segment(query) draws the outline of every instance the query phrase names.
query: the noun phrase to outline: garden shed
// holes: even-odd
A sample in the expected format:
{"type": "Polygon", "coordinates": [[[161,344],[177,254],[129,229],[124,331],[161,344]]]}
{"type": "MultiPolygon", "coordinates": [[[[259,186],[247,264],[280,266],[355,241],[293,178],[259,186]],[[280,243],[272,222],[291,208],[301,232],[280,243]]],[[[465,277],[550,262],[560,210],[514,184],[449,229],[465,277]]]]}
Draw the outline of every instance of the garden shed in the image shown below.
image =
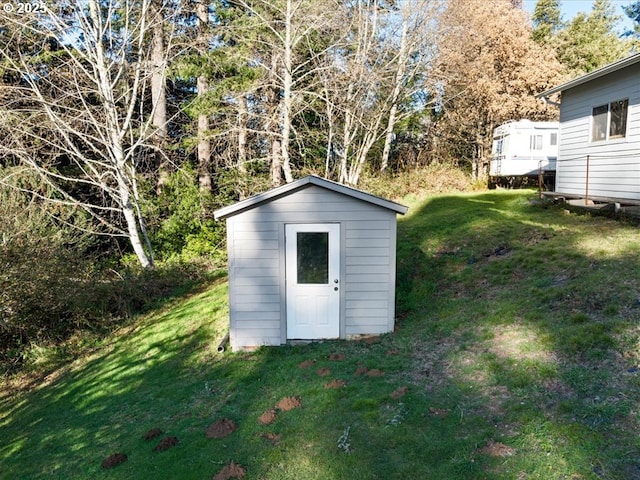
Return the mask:
{"type": "Polygon", "coordinates": [[[396,214],[406,214],[407,207],[383,198],[315,176],[309,176],[220,209],[214,213],[216,220],[224,219],[227,223],[230,327],[229,336],[232,349],[237,350],[266,345],[281,345],[293,340],[347,339],[366,334],[379,334],[393,331],[395,310],[396,232],[396,214]]]}

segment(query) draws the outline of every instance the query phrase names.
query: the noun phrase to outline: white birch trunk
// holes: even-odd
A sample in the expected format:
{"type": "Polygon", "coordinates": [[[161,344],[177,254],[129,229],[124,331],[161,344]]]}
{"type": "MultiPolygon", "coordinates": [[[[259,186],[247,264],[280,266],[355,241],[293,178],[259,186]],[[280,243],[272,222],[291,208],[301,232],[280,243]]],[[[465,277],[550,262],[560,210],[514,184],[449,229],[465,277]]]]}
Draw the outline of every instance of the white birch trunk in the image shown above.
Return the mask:
{"type": "Polygon", "coordinates": [[[286,5],[285,28],[284,51],[283,74],[282,125],[282,139],[281,143],[282,163],[282,169],[287,183],[291,183],[293,180],[290,161],[290,141],[291,129],[292,91],[293,81],[292,72],[293,68],[292,49],[292,25],[293,17],[292,0],[287,0],[286,5]]]}
{"type": "Polygon", "coordinates": [[[407,19],[403,18],[400,47],[398,54],[398,61],[391,100],[391,106],[386,129],[385,142],[382,155],[380,171],[384,172],[388,168],[388,164],[396,119],[399,98],[402,87],[402,83],[406,72],[407,52],[407,19]]]}

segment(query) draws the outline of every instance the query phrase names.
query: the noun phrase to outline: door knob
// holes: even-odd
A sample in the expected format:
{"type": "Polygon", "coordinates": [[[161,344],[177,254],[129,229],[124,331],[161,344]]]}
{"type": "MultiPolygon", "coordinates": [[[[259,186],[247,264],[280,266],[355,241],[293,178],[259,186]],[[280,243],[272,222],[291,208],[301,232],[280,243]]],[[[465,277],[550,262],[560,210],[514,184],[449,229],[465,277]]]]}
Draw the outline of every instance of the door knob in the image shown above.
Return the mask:
{"type": "Polygon", "coordinates": [[[338,286],[334,287],[334,291],[338,291],[338,287],[336,287],[338,286]]]}

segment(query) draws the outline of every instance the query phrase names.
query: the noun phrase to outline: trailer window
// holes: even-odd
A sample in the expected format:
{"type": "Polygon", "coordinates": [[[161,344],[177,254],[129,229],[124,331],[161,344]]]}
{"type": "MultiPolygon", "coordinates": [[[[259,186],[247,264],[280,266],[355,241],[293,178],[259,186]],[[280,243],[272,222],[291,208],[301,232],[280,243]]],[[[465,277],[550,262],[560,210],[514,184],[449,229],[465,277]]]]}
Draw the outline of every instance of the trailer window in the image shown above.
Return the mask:
{"type": "Polygon", "coordinates": [[[555,146],[557,145],[557,141],[558,135],[557,133],[551,133],[550,136],[550,144],[551,146],[555,146]]]}
{"type": "Polygon", "coordinates": [[[541,135],[531,135],[530,138],[530,150],[542,150],[542,146],[543,142],[542,143],[543,136],[541,135]]]}

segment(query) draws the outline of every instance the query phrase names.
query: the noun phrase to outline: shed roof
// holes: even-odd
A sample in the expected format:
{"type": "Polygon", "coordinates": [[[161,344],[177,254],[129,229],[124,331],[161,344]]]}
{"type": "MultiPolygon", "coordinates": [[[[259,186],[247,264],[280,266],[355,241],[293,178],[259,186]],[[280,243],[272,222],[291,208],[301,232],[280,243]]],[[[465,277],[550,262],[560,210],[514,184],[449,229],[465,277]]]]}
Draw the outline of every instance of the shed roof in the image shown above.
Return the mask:
{"type": "Polygon", "coordinates": [[[254,208],[260,205],[291,194],[314,185],[329,190],[363,201],[403,214],[407,213],[408,207],[386,199],[313,175],[311,175],[295,181],[254,196],[214,211],[214,218],[218,220],[226,218],[254,208]]]}
{"type": "Polygon", "coordinates": [[[640,62],[640,52],[617,61],[581,76],[558,86],[554,87],[536,95],[537,98],[545,98],[555,93],[564,91],[617,71],[639,62],[640,62]]]}

